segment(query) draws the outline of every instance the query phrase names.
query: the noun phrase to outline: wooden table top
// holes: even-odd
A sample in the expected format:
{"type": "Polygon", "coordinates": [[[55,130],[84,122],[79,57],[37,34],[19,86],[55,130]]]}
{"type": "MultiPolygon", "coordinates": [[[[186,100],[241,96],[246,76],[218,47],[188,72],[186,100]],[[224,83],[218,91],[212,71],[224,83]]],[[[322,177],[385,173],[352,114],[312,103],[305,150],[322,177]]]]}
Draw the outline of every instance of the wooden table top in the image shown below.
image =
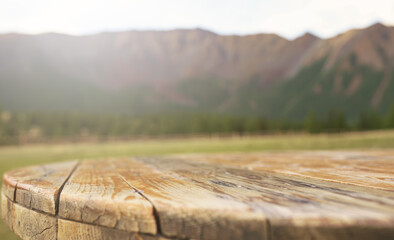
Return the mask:
{"type": "Polygon", "coordinates": [[[167,157],[136,157],[75,161],[28,167],[9,171],[3,176],[2,197],[2,217],[11,229],[23,239],[270,239],[394,239],[394,151],[358,152],[300,152],[217,155],[182,155],[167,157]]]}

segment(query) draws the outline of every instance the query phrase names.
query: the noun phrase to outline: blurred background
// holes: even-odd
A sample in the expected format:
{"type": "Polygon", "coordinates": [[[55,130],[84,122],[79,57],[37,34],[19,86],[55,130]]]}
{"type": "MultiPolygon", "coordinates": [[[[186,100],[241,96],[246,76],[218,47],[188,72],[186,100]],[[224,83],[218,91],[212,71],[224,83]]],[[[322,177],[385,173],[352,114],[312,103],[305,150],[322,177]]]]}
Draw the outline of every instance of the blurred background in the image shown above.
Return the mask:
{"type": "MultiPolygon", "coordinates": [[[[0,173],[16,167],[54,161],[116,156],[206,152],[229,152],[319,149],[347,149],[394,148],[394,110],[394,0],[330,0],[302,0],[196,1],[174,0],[169,1],[83,0],[0,0],[0,173]]],[[[16,239],[4,225],[0,225],[2,239],[16,239]]]]}
{"type": "Polygon", "coordinates": [[[143,136],[147,137],[199,134],[236,135],[294,131],[327,132],[389,128],[394,126],[394,61],[394,1],[378,0],[372,5],[367,1],[311,1],[307,0],[257,1],[171,1],[166,3],[157,1],[56,1],[44,0],[36,1],[2,1],[0,16],[0,100],[1,107],[0,141],[2,145],[52,141],[125,139],[143,136]]]}

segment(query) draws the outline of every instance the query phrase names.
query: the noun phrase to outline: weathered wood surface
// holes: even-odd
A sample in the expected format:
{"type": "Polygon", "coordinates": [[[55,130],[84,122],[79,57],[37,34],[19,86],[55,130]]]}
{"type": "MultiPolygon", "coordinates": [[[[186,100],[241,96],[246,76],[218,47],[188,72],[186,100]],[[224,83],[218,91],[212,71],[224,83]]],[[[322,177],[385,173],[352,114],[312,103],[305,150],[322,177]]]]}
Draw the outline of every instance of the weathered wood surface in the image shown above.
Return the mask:
{"type": "Polygon", "coordinates": [[[60,219],[54,216],[27,208],[9,200],[3,193],[2,196],[2,217],[5,222],[13,232],[23,239],[40,240],[44,239],[47,240],[57,239],[62,240],[68,240],[87,239],[91,240],[102,239],[109,239],[146,240],[164,240],[169,239],[158,235],[154,236],[150,235],[128,232],[105,227],[60,219]]]}
{"type": "Polygon", "coordinates": [[[30,239],[34,240],[45,239],[56,239],[56,218],[52,216],[45,214],[29,209],[11,201],[2,193],[2,204],[1,202],[2,209],[2,217],[5,222],[13,232],[23,239],[30,239]]]}
{"type": "Polygon", "coordinates": [[[59,215],[61,218],[99,225],[128,231],[154,234],[158,233],[151,203],[140,194],[128,185],[128,184],[117,171],[116,167],[111,160],[97,160],[95,161],[88,161],[81,163],[65,185],[60,196],[59,215]]]}
{"type": "Polygon", "coordinates": [[[2,216],[11,229],[25,239],[44,237],[36,233],[46,227],[45,234],[55,232],[54,239],[265,239],[273,240],[280,239],[394,239],[394,152],[382,151],[378,152],[312,152],[216,155],[189,155],[172,157],[107,159],[60,165],[48,165],[9,172],[4,176],[2,210],[2,216]],[[55,220],[55,229],[48,226],[34,219],[55,220]],[[17,211],[25,212],[22,227],[15,227],[21,216],[17,211]],[[50,173],[38,173],[35,169],[57,169],[50,173]],[[27,229],[35,224],[35,233],[27,229]],[[18,191],[29,197],[18,197],[18,191]],[[44,201],[45,205],[35,202],[44,201]],[[18,189],[22,186],[23,192],[18,189]]]}
{"type": "Polygon", "coordinates": [[[195,161],[212,163],[244,168],[249,170],[260,171],[267,171],[322,180],[355,185],[385,190],[394,191],[394,151],[377,151],[373,152],[347,151],[315,151],[317,152],[281,153],[271,153],[249,154],[245,156],[245,154],[240,154],[222,155],[218,154],[201,156],[199,155],[189,155],[181,156],[181,158],[195,161]]]}
{"type": "Polygon", "coordinates": [[[4,174],[3,179],[3,193],[10,199],[24,206],[45,212],[55,215],[56,211],[56,203],[59,191],[73,170],[78,162],[74,161],[70,162],[52,164],[29,167],[12,170],[4,174]]]}
{"type": "Polygon", "coordinates": [[[88,224],[71,221],[62,219],[58,219],[58,240],[75,240],[86,239],[93,240],[100,239],[111,240],[109,239],[120,240],[169,240],[169,239],[159,235],[153,235],[124,231],[111,228],[104,227],[97,225],[88,224]]]}

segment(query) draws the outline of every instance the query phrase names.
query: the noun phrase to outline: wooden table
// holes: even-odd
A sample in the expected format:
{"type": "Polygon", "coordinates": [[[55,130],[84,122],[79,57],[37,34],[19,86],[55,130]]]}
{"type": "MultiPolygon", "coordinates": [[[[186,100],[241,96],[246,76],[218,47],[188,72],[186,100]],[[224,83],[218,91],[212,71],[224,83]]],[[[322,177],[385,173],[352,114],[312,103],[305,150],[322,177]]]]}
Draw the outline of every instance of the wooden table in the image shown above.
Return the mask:
{"type": "Polygon", "coordinates": [[[100,159],[89,161],[77,161],[36,166],[13,170],[4,175],[2,191],[2,217],[9,227],[23,239],[271,239],[394,239],[394,152],[381,151],[376,152],[301,152],[221,155],[192,155],[152,158],[147,157],[100,159]]]}

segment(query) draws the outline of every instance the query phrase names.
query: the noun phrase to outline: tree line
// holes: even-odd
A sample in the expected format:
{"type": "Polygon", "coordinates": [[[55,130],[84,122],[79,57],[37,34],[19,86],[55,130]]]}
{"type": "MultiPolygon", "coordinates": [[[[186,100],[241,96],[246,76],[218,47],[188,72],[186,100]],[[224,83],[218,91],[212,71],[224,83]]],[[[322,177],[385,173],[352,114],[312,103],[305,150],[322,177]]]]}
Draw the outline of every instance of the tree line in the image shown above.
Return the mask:
{"type": "Polygon", "coordinates": [[[339,132],[359,130],[367,130],[387,128],[394,128],[394,104],[385,116],[375,112],[361,112],[358,121],[348,121],[343,111],[339,110],[330,110],[325,117],[320,119],[314,112],[309,112],[303,121],[273,120],[262,117],[251,116],[247,117],[215,114],[197,113],[181,113],[148,115],[140,116],[73,113],[66,112],[62,113],[46,112],[16,112],[0,111],[0,144],[16,144],[28,142],[59,140],[97,139],[128,138],[146,136],[152,137],[161,136],[202,134],[200,135],[257,134],[294,131],[315,133],[326,132],[339,132]]]}

